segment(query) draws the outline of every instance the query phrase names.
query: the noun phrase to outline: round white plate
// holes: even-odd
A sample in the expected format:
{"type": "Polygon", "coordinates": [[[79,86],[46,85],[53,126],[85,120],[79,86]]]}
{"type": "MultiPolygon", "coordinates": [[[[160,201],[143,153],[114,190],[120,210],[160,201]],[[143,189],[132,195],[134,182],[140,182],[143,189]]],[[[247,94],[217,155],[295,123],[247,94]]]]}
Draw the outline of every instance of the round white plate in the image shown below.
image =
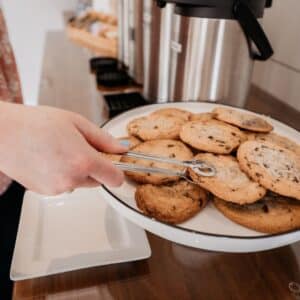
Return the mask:
{"type": "MultiPolygon", "coordinates": [[[[202,249],[218,251],[233,252],[251,252],[265,250],[275,248],[295,242],[300,240],[300,230],[295,231],[283,234],[267,235],[243,227],[231,221],[222,215],[211,203],[200,213],[191,219],[179,225],[169,225],[158,221],[146,216],[137,208],[134,197],[135,190],[135,186],[131,181],[127,181],[119,188],[115,188],[101,187],[101,194],[108,202],[113,207],[122,215],[143,228],[155,234],[174,242],[202,249]]],[[[211,103],[202,103],[183,102],[179,103],[157,104],[142,107],[128,111],[114,118],[103,125],[103,128],[116,137],[127,136],[126,126],[130,120],[150,113],[160,108],[171,107],[181,108],[196,113],[205,112],[209,112],[217,106],[224,106],[211,103]]],[[[300,138],[299,132],[271,118],[265,117],[274,127],[274,131],[291,139],[299,142],[300,138]]]]}

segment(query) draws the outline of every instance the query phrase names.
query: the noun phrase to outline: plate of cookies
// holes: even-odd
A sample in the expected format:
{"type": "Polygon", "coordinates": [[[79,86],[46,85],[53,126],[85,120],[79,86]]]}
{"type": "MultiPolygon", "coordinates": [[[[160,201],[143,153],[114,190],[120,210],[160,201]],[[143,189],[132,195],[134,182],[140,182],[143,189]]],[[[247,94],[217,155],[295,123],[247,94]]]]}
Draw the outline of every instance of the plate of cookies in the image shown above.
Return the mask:
{"type": "Polygon", "coordinates": [[[103,154],[125,170],[126,182],[119,188],[100,187],[100,192],[104,199],[122,215],[136,224],[153,233],[171,241],[188,246],[208,250],[230,252],[255,252],[280,247],[300,240],[300,132],[274,119],[245,110],[207,102],[183,102],[175,103],[149,105],[128,111],[106,122],[102,127],[111,134],[127,143],[130,151],[123,155],[103,154]],[[215,171],[206,176],[204,168],[208,166],[215,171]],[[198,163],[192,168],[191,163],[198,163]]]}

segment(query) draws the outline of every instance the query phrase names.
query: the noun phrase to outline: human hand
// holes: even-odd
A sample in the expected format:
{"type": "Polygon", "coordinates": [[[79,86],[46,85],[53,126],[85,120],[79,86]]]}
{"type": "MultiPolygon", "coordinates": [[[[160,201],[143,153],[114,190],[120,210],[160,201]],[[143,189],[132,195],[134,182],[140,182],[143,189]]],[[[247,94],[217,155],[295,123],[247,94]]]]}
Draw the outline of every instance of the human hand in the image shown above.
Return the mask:
{"type": "Polygon", "coordinates": [[[121,153],[127,151],[126,147],[122,146],[119,142],[104,131],[78,114],[58,109],[47,107],[33,107],[4,103],[0,103],[0,170],[29,189],[42,194],[53,195],[72,190],[78,187],[94,187],[102,183],[111,186],[120,186],[124,179],[123,173],[119,170],[109,161],[99,154],[99,151],[111,153],[121,153]]]}

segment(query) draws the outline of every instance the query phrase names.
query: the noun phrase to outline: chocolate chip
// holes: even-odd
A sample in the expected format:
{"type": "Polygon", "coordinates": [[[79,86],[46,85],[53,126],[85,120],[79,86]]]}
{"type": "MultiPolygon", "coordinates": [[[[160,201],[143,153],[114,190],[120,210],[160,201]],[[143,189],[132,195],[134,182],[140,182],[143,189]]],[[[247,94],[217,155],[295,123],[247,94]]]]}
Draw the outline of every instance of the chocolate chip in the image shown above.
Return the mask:
{"type": "Polygon", "coordinates": [[[236,136],[236,133],[232,132],[230,133],[234,136],[236,136]]]}
{"type": "Polygon", "coordinates": [[[226,146],[225,149],[229,151],[231,148],[228,146],[226,146]]]}
{"type": "Polygon", "coordinates": [[[257,147],[253,150],[258,151],[260,149],[257,147]]]}
{"type": "Polygon", "coordinates": [[[155,124],[154,129],[158,129],[158,126],[156,125],[155,124]]]}
{"type": "Polygon", "coordinates": [[[296,177],[294,177],[293,181],[297,183],[299,183],[299,179],[296,177]]]}
{"type": "Polygon", "coordinates": [[[265,163],[263,163],[263,166],[268,169],[270,167],[265,163]]]}
{"type": "Polygon", "coordinates": [[[267,205],[265,203],[262,208],[265,213],[268,213],[269,211],[269,209],[267,205]]]}
{"type": "Polygon", "coordinates": [[[171,148],[175,146],[176,145],[170,144],[166,146],[169,148],[171,148]]]}
{"type": "Polygon", "coordinates": [[[213,140],[214,139],[213,136],[208,136],[209,139],[213,140]]]}
{"type": "Polygon", "coordinates": [[[177,156],[173,153],[169,155],[169,158],[175,158],[177,156]]]}

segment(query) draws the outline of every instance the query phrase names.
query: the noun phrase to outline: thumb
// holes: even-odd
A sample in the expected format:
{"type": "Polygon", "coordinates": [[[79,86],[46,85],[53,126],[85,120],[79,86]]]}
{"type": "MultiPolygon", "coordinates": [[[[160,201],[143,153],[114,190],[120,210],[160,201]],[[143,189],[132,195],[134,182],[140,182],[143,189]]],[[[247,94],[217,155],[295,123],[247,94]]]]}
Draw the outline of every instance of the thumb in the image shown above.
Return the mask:
{"type": "Polygon", "coordinates": [[[120,142],[105,131],[86,119],[82,117],[77,117],[75,120],[75,125],[80,132],[91,146],[95,148],[100,151],[110,153],[122,153],[128,151],[128,148],[120,143],[120,142]]]}

